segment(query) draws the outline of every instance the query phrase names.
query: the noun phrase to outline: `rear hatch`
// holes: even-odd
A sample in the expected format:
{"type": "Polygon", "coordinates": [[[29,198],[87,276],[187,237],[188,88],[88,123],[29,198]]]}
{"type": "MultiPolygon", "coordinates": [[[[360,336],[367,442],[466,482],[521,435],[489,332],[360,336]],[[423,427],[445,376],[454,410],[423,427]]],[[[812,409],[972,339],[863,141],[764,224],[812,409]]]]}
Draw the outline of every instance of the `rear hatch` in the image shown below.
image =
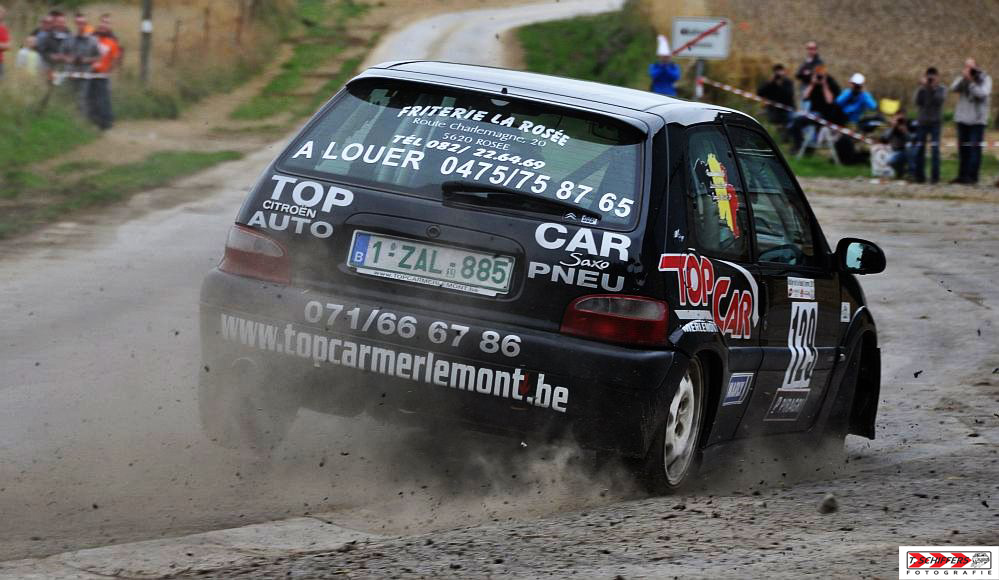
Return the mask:
{"type": "Polygon", "coordinates": [[[290,259],[290,284],[376,303],[389,303],[556,331],[569,304],[584,294],[642,294],[640,249],[645,196],[648,129],[638,120],[505,95],[395,79],[369,77],[352,82],[302,132],[268,170],[240,212],[237,222],[266,234],[283,245],[290,259]]]}

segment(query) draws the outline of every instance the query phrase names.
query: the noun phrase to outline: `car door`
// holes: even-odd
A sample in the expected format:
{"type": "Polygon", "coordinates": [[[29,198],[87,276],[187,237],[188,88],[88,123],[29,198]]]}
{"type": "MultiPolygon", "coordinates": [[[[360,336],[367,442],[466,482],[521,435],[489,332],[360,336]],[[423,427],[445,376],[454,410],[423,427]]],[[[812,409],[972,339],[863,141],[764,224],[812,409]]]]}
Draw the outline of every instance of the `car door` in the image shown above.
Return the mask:
{"type": "Polygon", "coordinates": [[[729,124],[728,130],[745,184],[752,215],[757,270],[760,275],[765,306],[760,341],[763,356],[750,406],[740,426],[739,434],[801,431],[809,428],[821,406],[836,359],[840,330],[840,285],[838,276],[831,266],[824,237],[794,178],[771,142],[761,131],[729,124]]]}
{"type": "Polygon", "coordinates": [[[675,313],[685,332],[716,333],[721,336],[727,373],[721,377],[722,390],[708,444],[731,438],[745,409],[761,357],[759,349],[759,286],[752,263],[752,246],[749,215],[744,187],[730,143],[721,124],[694,125],[685,132],[684,181],[686,236],[676,252],[664,255],[659,269],[665,273],[667,287],[677,286],[678,294],[675,313]]]}

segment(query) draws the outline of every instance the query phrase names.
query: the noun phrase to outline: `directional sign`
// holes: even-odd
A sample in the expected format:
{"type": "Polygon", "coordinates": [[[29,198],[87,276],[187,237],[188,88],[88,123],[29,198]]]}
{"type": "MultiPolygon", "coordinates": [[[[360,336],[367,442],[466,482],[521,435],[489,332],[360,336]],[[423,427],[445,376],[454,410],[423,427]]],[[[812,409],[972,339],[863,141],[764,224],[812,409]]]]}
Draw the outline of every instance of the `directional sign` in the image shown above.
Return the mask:
{"type": "Polygon", "coordinates": [[[712,59],[726,59],[729,55],[731,40],[731,25],[727,18],[677,18],[673,20],[671,40],[675,48],[673,56],[712,59]]]}

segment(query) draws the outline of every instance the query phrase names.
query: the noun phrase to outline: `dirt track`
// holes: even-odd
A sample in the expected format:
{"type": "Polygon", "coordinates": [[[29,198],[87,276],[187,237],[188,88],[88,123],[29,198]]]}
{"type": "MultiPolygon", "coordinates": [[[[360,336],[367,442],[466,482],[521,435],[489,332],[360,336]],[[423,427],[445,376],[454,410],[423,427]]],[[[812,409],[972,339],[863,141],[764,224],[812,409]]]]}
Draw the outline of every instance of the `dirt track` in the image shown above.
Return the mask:
{"type": "Polygon", "coordinates": [[[215,448],[199,433],[194,398],[197,286],[203,272],[217,260],[227,227],[243,195],[273,149],[138,198],[94,224],[59,224],[57,228],[86,232],[72,242],[31,249],[30,241],[12,245],[0,268],[0,522],[0,560],[309,514],[386,537],[348,551],[298,556],[216,574],[272,576],[290,571],[319,577],[337,569],[375,577],[403,573],[528,576],[575,573],[584,577],[691,575],[717,576],[894,575],[899,544],[999,544],[999,316],[999,191],[985,188],[880,186],[864,182],[813,181],[805,185],[830,241],[850,234],[878,241],[888,253],[889,271],[863,280],[880,331],[885,367],[877,441],[849,438],[849,462],[792,481],[780,467],[736,478],[717,478],[710,489],[694,497],[643,499],[612,478],[585,479],[564,452],[485,440],[448,444],[364,422],[341,424],[313,414],[303,415],[273,461],[265,463],[215,448]],[[815,508],[826,491],[839,497],[840,512],[821,516],[815,508]],[[162,209],[160,199],[168,194],[179,205],[162,209]]]}
{"type": "MultiPolygon", "coordinates": [[[[847,462],[809,474],[784,477],[785,465],[762,469],[745,465],[747,473],[735,478],[716,475],[708,488],[691,497],[627,498],[627,492],[612,487],[613,502],[598,494],[578,500],[587,507],[565,505],[539,517],[526,517],[516,509],[478,514],[478,519],[500,516],[483,525],[421,534],[402,533],[397,537],[357,544],[353,550],[311,554],[215,572],[219,577],[269,577],[291,573],[298,577],[320,577],[336,571],[374,577],[405,573],[462,577],[490,575],[532,576],[573,574],[582,577],[703,576],[794,577],[809,573],[832,576],[892,576],[896,571],[899,545],[996,545],[999,541],[999,351],[997,344],[999,296],[999,206],[995,203],[926,200],[906,201],[873,197],[883,186],[859,182],[810,182],[811,198],[830,239],[853,234],[878,241],[888,253],[889,269],[884,275],[865,278],[864,284],[878,324],[883,348],[884,374],[877,441],[849,437],[847,462]],[[839,512],[823,515],[816,509],[826,492],[838,497],[839,512]]],[[[997,195],[987,190],[923,189],[921,195],[997,195]]],[[[551,491],[552,482],[540,478],[519,489],[521,497],[551,491]]],[[[425,514],[433,513],[432,501],[424,503],[425,514]]]]}

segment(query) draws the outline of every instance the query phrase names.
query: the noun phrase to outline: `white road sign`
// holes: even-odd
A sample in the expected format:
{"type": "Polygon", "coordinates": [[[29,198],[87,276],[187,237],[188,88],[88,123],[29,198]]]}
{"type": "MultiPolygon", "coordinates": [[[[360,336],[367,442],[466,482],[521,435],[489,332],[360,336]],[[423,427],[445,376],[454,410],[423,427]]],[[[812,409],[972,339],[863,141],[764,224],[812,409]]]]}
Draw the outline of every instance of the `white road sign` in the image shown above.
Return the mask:
{"type": "Polygon", "coordinates": [[[670,39],[674,48],[674,56],[710,59],[726,59],[729,55],[731,40],[731,23],[726,18],[675,18],[672,24],[672,35],[670,39]],[[676,50],[699,37],[702,37],[686,49],[676,50]],[[708,34],[703,34],[711,29],[716,29],[708,34]],[[719,27],[724,21],[725,25],[719,27]]]}

